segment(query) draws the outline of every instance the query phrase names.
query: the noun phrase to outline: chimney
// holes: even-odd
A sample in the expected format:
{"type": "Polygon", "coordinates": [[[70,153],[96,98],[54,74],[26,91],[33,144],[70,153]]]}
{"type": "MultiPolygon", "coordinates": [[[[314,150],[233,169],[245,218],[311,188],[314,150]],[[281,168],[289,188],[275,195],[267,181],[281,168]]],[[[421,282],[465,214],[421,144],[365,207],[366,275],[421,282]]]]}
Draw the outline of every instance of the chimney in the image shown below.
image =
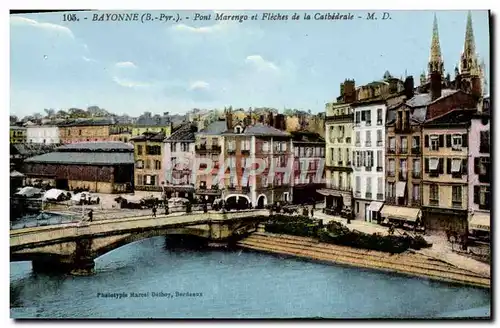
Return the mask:
{"type": "Polygon", "coordinates": [[[233,121],[232,112],[233,111],[229,110],[226,113],[226,124],[227,130],[232,130],[233,128],[233,121]]]}
{"type": "Polygon", "coordinates": [[[343,88],[344,92],[343,96],[344,102],[345,103],[350,103],[354,102],[356,97],[354,96],[356,95],[355,88],[355,81],[353,80],[347,80],[349,79],[345,80],[343,88]]]}
{"type": "Polygon", "coordinates": [[[343,83],[341,83],[340,86],[340,97],[343,97],[344,95],[344,89],[345,91],[344,86],[345,82],[343,83]]]}
{"type": "Polygon", "coordinates": [[[273,113],[271,112],[268,113],[268,118],[267,122],[266,122],[268,126],[274,126],[274,120],[273,113]]]}
{"type": "Polygon", "coordinates": [[[259,118],[259,120],[257,120],[261,123],[264,123],[265,121],[265,116],[264,115],[260,115],[259,118]]]}
{"type": "Polygon", "coordinates": [[[414,93],[414,81],[413,76],[407,76],[404,82],[404,91],[406,98],[406,99],[410,99],[413,97],[414,93]]]}
{"type": "Polygon", "coordinates": [[[430,83],[430,88],[431,98],[433,101],[441,97],[442,87],[441,74],[437,72],[433,72],[432,74],[431,72],[430,83]]]}

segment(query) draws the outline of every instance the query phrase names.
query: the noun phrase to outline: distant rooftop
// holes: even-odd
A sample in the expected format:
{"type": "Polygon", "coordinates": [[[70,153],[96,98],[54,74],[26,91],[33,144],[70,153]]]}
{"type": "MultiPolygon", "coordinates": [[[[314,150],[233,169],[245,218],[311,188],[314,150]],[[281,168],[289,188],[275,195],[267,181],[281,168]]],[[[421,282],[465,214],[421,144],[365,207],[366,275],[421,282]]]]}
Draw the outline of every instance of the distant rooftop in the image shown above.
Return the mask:
{"type": "MultiPolygon", "coordinates": [[[[84,142],[68,144],[58,147],[56,151],[65,152],[84,151],[101,152],[122,152],[133,151],[134,147],[130,144],[122,142],[116,141],[105,141],[101,142],[84,142]]],[[[68,154],[64,156],[69,156],[68,154]]]]}
{"type": "Polygon", "coordinates": [[[134,164],[134,156],[133,152],[75,152],[70,154],[57,151],[32,157],[25,160],[25,162],[30,163],[57,164],[71,164],[94,165],[106,165],[129,164],[134,164]]]}
{"type": "Polygon", "coordinates": [[[87,118],[83,119],[79,119],[67,120],[58,124],[58,126],[63,126],[61,127],[70,126],[97,126],[108,125],[112,125],[116,123],[114,119],[110,118],[87,118]]]}
{"type": "Polygon", "coordinates": [[[168,137],[164,139],[165,142],[186,141],[194,141],[195,139],[195,134],[197,130],[195,126],[190,123],[186,123],[180,127],[173,133],[168,137]]]}
{"type": "Polygon", "coordinates": [[[313,142],[324,143],[325,139],[321,137],[318,133],[314,132],[295,131],[291,132],[290,132],[293,141],[296,142],[313,142]]]}
{"type": "Polygon", "coordinates": [[[205,128],[198,132],[198,134],[203,135],[219,135],[225,132],[226,130],[226,121],[224,120],[220,120],[211,123],[205,128]]]}
{"type": "Polygon", "coordinates": [[[428,105],[441,99],[445,97],[447,97],[459,91],[457,90],[447,89],[443,89],[441,95],[441,97],[433,101],[430,93],[415,94],[413,97],[406,102],[407,106],[414,107],[428,106],[428,105]]]}
{"type": "Polygon", "coordinates": [[[141,141],[163,141],[165,138],[165,134],[162,132],[157,132],[159,133],[153,132],[146,132],[142,134],[143,135],[133,137],[133,138],[128,139],[131,141],[136,141],[134,142],[141,141]]]}

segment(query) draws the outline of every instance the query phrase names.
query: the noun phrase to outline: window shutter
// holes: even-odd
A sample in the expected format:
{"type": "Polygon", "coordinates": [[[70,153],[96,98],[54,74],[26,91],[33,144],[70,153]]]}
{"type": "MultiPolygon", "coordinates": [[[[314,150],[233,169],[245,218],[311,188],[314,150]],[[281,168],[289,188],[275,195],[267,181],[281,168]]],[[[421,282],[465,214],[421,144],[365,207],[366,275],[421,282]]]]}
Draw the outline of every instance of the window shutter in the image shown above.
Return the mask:
{"type": "Polygon", "coordinates": [[[427,135],[425,135],[425,141],[423,142],[425,142],[424,146],[427,147],[429,147],[429,136],[427,135]]]}
{"type": "Polygon", "coordinates": [[[466,134],[462,134],[462,147],[468,147],[468,135],[466,134]]]}
{"type": "Polygon", "coordinates": [[[479,168],[480,163],[480,159],[479,157],[475,157],[474,160],[474,172],[475,174],[479,174],[480,170],[480,166],[479,168]]]}
{"type": "Polygon", "coordinates": [[[460,173],[464,174],[468,174],[468,158],[464,158],[466,159],[462,159],[462,172],[460,173]]]}
{"type": "Polygon", "coordinates": [[[451,148],[452,146],[451,136],[452,135],[448,134],[446,136],[446,147],[451,148]]]}
{"type": "Polygon", "coordinates": [[[446,163],[447,167],[447,174],[451,174],[451,158],[447,158],[447,165],[446,163]]]}
{"type": "Polygon", "coordinates": [[[364,121],[365,121],[365,111],[362,111],[361,114],[361,120],[364,121]]]}
{"type": "Polygon", "coordinates": [[[439,147],[444,147],[444,135],[439,135],[439,147]]]}
{"type": "Polygon", "coordinates": [[[444,173],[444,160],[445,159],[441,158],[439,160],[439,173],[442,174],[444,173]]]}
{"type": "Polygon", "coordinates": [[[424,169],[425,173],[429,173],[429,159],[427,158],[425,158],[424,165],[424,169]]]}
{"type": "Polygon", "coordinates": [[[474,196],[473,200],[474,204],[479,204],[480,202],[480,186],[474,186],[474,196]]]}

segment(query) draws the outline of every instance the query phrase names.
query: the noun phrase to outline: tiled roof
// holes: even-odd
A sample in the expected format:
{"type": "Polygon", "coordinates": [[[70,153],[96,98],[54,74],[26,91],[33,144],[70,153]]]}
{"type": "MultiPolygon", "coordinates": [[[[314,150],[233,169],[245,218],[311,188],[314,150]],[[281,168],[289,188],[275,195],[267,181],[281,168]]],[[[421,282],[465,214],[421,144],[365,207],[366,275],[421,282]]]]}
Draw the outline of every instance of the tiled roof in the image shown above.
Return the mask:
{"type": "Polygon", "coordinates": [[[450,124],[451,125],[455,124],[470,123],[472,118],[477,115],[477,109],[455,109],[433,119],[429,120],[425,123],[425,126],[440,125],[444,124],[446,125],[450,124]]]}
{"type": "Polygon", "coordinates": [[[326,141],[317,133],[313,132],[309,132],[293,131],[295,132],[291,132],[293,142],[319,142],[323,143],[326,141]]]}
{"type": "Polygon", "coordinates": [[[163,141],[165,138],[165,134],[161,132],[160,133],[150,132],[146,132],[142,134],[143,135],[132,137],[134,138],[128,139],[131,141],[136,141],[134,142],[141,141],[163,141]]]}
{"type": "Polygon", "coordinates": [[[165,142],[182,141],[194,141],[195,139],[195,134],[197,130],[196,126],[195,126],[190,123],[186,123],[176,130],[172,135],[168,137],[164,140],[165,142]]]}
{"type": "Polygon", "coordinates": [[[427,106],[432,103],[437,101],[445,97],[447,97],[459,91],[455,90],[449,89],[444,89],[443,88],[441,97],[433,101],[430,93],[417,94],[407,101],[406,104],[411,107],[418,107],[427,106]]]}
{"type": "Polygon", "coordinates": [[[226,121],[224,120],[220,120],[222,121],[217,121],[213,122],[204,129],[197,133],[199,134],[204,135],[219,135],[226,131],[226,121]]]}
{"type": "Polygon", "coordinates": [[[68,164],[104,165],[130,164],[134,164],[134,156],[133,152],[73,152],[71,153],[57,151],[25,159],[25,162],[30,163],[45,163],[68,164]]]}
{"type": "Polygon", "coordinates": [[[25,143],[23,144],[11,144],[10,147],[11,154],[18,154],[24,156],[32,156],[42,154],[53,151],[61,145],[57,144],[49,144],[29,143],[25,143]]]}
{"type": "MultiPolygon", "coordinates": [[[[290,133],[282,131],[271,126],[266,125],[261,123],[256,123],[255,125],[251,125],[245,128],[245,130],[241,134],[245,135],[258,136],[286,136],[291,137],[290,133]]],[[[226,134],[236,134],[232,131],[227,131],[223,133],[226,134]]]]}
{"type": "Polygon", "coordinates": [[[69,120],[59,123],[58,126],[94,126],[111,125],[115,124],[115,120],[110,118],[96,118],[92,119],[79,119],[69,120]]]}
{"type": "Polygon", "coordinates": [[[65,152],[72,151],[129,151],[133,151],[134,147],[127,143],[116,141],[117,142],[109,141],[102,142],[84,142],[68,144],[57,148],[57,151],[65,152]]]}
{"type": "Polygon", "coordinates": [[[135,125],[140,126],[166,126],[170,125],[171,121],[170,117],[168,116],[158,116],[160,115],[150,116],[143,115],[139,117],[135,123],[135,125]]]}

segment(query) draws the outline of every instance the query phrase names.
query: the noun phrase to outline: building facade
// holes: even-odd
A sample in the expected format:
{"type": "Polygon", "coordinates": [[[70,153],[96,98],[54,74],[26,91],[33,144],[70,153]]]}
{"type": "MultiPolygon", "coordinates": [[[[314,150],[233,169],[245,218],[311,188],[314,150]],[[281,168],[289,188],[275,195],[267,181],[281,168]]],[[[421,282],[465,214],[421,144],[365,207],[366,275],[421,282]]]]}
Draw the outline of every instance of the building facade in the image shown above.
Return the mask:
{"type": "Polygon", "coordinates": [[[325,157],[325,170],[326,188],[317,191],[325,197],[325,209],[332,213],[336,214],[345,208],[352,213],[353,162],[354,130],[354,111],[350,104],[355,101],[356,94],[355,87],[355,81],[351,80],[346,80],[341,85],[340,95],[335,103],[327,103],[326,108],[325,131],[326,150],[325,157]]]}
{"type": "Polygon", "coordinates": [[[162,191],[165,183],[165,171],[163,168],[163,141],[166,136],[162,133],[151,133],[147,132],[139,136],[133,137],[129,140],[133,144],[134,150],[135,172],[135,190],[158,191],[162,191]]]}
{"type": "Polygon", "coordinates": [[[152,116],[150,112],[146,112],[138,118],[132,127],[132,137],[140,136],[146,133],[162,133],[166,136],[170,135],[172,131],[172,124],[169,113],[165,112],[163,116],[157,115],[152,116]]]}
{"type": "Polygon", "coordinates": [[[195,161],[194,168],[196,176],[195,185],[195,194],[202,200],[211,203],[216,199],[221,197],[224,186],[224,181],[219,175],[224,163],[224,155],[222,151],[224,147],[225,141],[222,133],[227,130],[226,119],[211,122],[206,128],[195,134],[195,161]],[[209,161],[212,165],[208,166],[209,161]]]}
{"type": "Polygon", "coordinates": [[[27,126],[26,131],[26,139],[28,143],[54,144],[60,144],[60,137],[59,128],[54,125],[35,125],[33,126],[27,126]]]}
{"type": "Polygon", "coordinates": [[[110,126],[109,131],[109,141],[119,141],[127,143],[129,142],[132,136],[132,126],[134,125],[128,124],[119,123],[114,125],[110,126]]]}
{"type": "Polygon", "coordinates": [[[11,144],[22,143],[26,143],[26,136],[27,138],[26,131],[27,130],[25,127],[17,126],[10,126],[10,142],[11,144]]]}
{"type": "Polygon", "coordinates": [[[325,187],[324,163],[325,153],[325,141],[318,133],[308,132],[291,132],[292,138],[292,144],[294,163],[292,185],[292,203],[298,204],[321,201],[324,197],[317,191],[325,187]]]}
{"type": "Polygon", "coordinates": [[[423,155],[424,167],[422,201],[424,225],[431,230],[451,230],[466,234],[468,227],[468,169],[469,163],[468,156],[469,150],[468,142],[471,117],[477,112],[473,110],[453,110],[441,116],[428,121],[424,124],[422,133],[424,140],[423,155]]]}
{"type": "Polygon", "coordinates": [[[40,180],[62,190],[86,189],[92,192],[107,193],[125,193],[132,192],[134,187],[133,148],[129,145],[123,143],[105,142],[93,142],[89,143],[80,143],[62,146],[52,152],[25,159],[24,170],[27,180],[40,180]]]}
{"type": "Polygon", "coordinates": [[[188,123],[182,126],[164,140],[164,156],[165,182],[163,186],[165,194],[168,198],[173,197],[182,197],[192,199],[194,196],[196,180],[196,175],[194,170],[195,160],[195,134],[198,130],[194,124],[188,123]]]}
{"type": "Polygon", "coordinates": [[[469,152],[468,156],[470,163],[468,167],[468,199],[469,221],[469,231],[489,234],[490,230],[491,190],[492,171],[490,153],[491,149],[490,134],[490,129],[491,119],[488,113],[482,113],[472,117],[469,138],[469,152]]]}
{"type": "Polygon", "coordinates": [[[100,141],[100,142],[109,140],[110,132],[110,128],[115,122],[111,119],[84,119],[82,120],[75,120],[63,122],[58,125],[60,142],[64,144],[75,143],[79,142],[100,141]]]}

